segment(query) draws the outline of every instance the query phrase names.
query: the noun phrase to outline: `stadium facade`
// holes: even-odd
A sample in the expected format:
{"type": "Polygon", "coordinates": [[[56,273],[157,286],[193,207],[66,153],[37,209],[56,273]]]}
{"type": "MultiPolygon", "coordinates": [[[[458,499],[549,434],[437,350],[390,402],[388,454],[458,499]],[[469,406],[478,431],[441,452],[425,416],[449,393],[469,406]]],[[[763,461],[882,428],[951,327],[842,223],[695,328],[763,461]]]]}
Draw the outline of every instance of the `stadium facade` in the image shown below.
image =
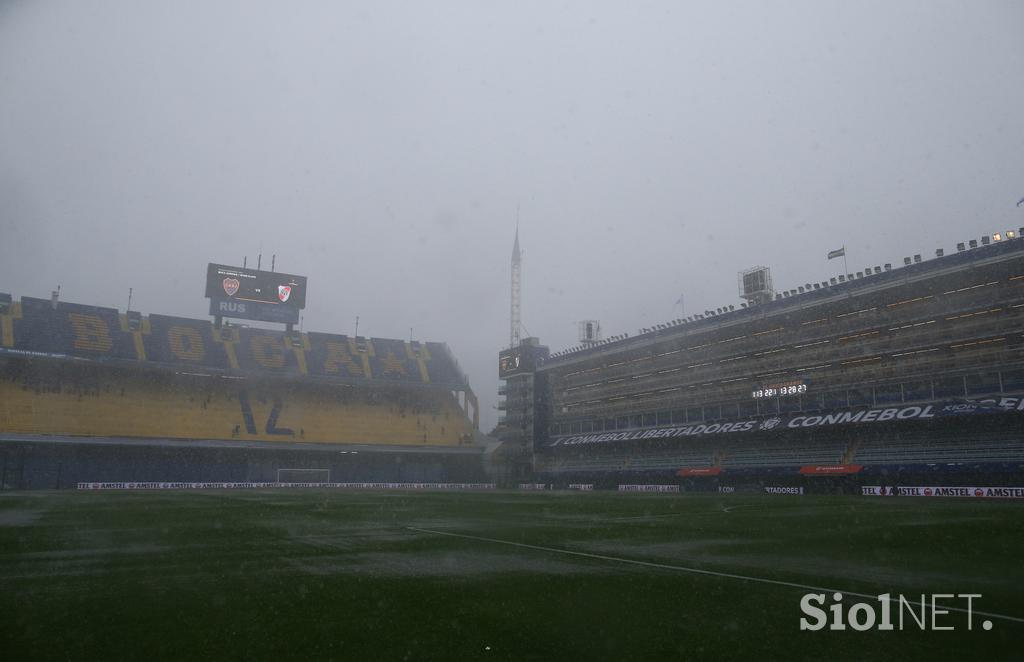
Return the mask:
{"type": "Polygon", "coordinates": [[[534,435],[531,441],[538,478],[556,484],[677,483],[688,489],[711,489],[770,483],[827,490],[942,476],[947,483],[985,476],[986,484],[1019,483],[1024,471],[1024,239],[1000,239],[932,259],[908,258],[902,268],[876,267],[800,288],[660,325],[638,334],[537,358],[531,377],[534,435]]]}
{"type": "Polygon", "coordinates": [[[5,488],[55,488],[90,481],[275,481],[279,480],[324,481],[469,481],[482,479],[477,402],[467,380],[446,344],[214,325],[211,321],[132,312],[60,301],[0,295],[0,483],[5,488]]]}

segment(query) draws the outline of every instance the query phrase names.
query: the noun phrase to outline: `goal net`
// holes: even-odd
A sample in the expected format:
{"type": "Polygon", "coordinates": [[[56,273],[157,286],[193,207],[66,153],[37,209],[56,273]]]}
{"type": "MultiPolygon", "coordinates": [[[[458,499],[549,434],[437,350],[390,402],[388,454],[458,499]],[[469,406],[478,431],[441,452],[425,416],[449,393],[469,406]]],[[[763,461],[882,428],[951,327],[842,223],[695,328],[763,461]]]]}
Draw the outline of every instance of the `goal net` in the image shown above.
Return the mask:
{"type": "Polygon", "coordinates": [[[326,483],[330,482],[330,469],[307,469],[285,468],[279,468],[277,471],[277,482],[282,483],[326,483]]]}

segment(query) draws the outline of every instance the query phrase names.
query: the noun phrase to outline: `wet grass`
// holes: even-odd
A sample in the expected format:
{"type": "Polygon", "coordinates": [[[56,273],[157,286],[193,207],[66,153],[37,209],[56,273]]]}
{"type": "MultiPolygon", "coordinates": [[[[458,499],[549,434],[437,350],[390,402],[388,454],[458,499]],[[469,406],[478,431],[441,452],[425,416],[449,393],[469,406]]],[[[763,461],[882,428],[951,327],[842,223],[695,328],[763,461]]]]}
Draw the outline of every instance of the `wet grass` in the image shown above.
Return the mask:
{"type": "Polygon", "coordinates": [[[904,632],[799,632],[801,588],[615,561],[627,559],[863,593],[981,593],[974,609],[1024,618],[1024,569],[1019,561],[1024,535],[1022,504],[968,500],[807,497],[500,493],[387,493],[308,491],[0,494],[0,647],[5,659],[188,658],[478,659],[829,658],[836,659],[1021,658],[1024,624],[994,618],[992,631],[982,631],[978,615],[970,632],[963,613],[939,617],[955,631],[920,632],[908,618],[904,632]],[[414,528],[520,543],[531,547],[427,533],[414,528]],[[536,546],[599,556],[568,555],[536,546]]]}

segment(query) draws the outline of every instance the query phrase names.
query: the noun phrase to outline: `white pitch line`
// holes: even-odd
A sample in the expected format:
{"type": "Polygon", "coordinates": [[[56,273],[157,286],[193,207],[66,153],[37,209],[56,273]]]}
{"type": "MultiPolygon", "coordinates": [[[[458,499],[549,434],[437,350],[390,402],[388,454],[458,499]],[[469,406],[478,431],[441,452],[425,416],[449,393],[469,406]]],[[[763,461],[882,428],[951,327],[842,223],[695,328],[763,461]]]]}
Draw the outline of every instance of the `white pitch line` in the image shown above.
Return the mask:
{"type": "MultiPolygon", "coordinates": [[[[424,533],[500,544],[534,550],[561,554],[681,572],[802,589],[819,593],[835,593],[877,600],[879,595],[874,595],[771,579],[652,562],[585,552],[534,545],[512,541],[471,535],[440,531],[408,526],[406,529],[424,533]]],[[[943,609],[1020,623],[1024,623],[1024,618],[971,609],[971,610],[944,605],[943,609]]],[[[889,598],[889,602],[898,603],[898,599],[889,598]]]]}

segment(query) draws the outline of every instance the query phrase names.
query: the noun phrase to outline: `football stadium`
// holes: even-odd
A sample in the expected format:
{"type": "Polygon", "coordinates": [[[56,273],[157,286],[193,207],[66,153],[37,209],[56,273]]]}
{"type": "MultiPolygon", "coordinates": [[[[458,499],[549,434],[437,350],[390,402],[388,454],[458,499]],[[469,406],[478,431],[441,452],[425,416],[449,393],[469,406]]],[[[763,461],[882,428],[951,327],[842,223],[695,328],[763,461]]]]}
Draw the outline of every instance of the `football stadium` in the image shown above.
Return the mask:
{"type": "MultiPolygon", "coordinates": [[[[61,301],[4,295],[0,351],[0,428],[4,433],[0,477],[5,489],[60,489],[86,482],[478,482],[483,478],[477,400],[446,344],[294,331],[289,320],[304,304],[303,292],[289,292],[278,307],[246,297],[236,278],[210,273],[211,313],[221,313],[224,305],[250,308],[227,313],[240,318],[286,320],[284,332],[229,324],[218,314],[210,321],[118,310],[61,301]]],[[[280,279],[281,274],[238,269],[252,278],[280,279]]],[[[262,287],[276,293],[276,284],[262,287]]]]}
{"type": "Polygon", "coordinates": [[[795,657],[966,657],[980,647],[998,658],[1016,653],[1024,628],[1019,550],[1024,540],[1024,240],[1009,232],[925,261],[918,256],[776,293],[766,267],[739,274],[740,303],[606,339],[589,331],[581,345],[557,352],[517,333],[518,236],[513,257],[513,342],[498,355],[502,417],[494,440],[480,433],[477,399],[447,344],[296,331],[307,285],[303,277],[211,264],[206,277],[211,319],[191,319],[47,299],[3,295],[0,317],[0,581],[6,589],[3,648],[18,658],[146,656],[433,658],[551,659],[752,657],[766,650],[791,650],[795,657]],[[283,324],[283,329],[249,327],[246,319],[283,324]]]}
{"type": "Polygon", "coordinates": [[[809,492],[871,493],[927,486],[1024,486],[1024,242],[1012,231],[960,244],[956,252],[926,260],[909,255],[901,266],[880,265],[775,293],[768,268],[756,268],[739,274],[741,303],[644,329],[637,335],[594,340],[551,356],[537,345],[524,347],[506,388],[530,398],[529,407],[513,406],[515,422],[529,427],[537,476],[555,484],[586,483],[613,488],[619,484],[654,483],[705,491],[776,487],[809,492]]]}
{"type": "Polygon", "coordinates": [[[0,662],[30,660],[555,660],[1024,660],[1024,290],[1024,1],[722,2],[161,2],[0,1],[0,662]]]}

